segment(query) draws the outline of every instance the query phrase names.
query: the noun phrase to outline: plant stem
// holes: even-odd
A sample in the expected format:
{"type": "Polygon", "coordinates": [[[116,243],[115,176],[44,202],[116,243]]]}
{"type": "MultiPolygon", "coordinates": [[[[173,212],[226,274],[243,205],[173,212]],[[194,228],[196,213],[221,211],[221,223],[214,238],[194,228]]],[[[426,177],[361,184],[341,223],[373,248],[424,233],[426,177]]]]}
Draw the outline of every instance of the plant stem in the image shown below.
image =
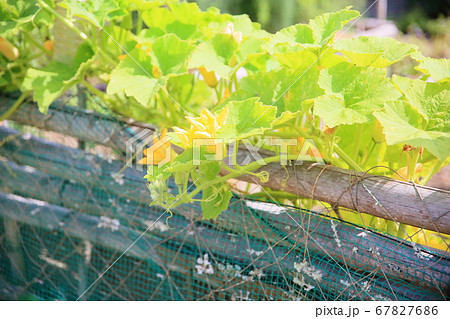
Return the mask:
{"type": "Polygon", "coordinates": [[[372,145],[371,149],[367,152],[361,161],[361,165],[364,166],[368,159],[370,159],[373,152],[377,144],[377,143],[372,140],[372,145]]]}
{"type": "Polygon", "coordinates": [[[420,181],[420,184],[425,185],[433,176],[435,174],[440,170],[441,166],[444,162],[443,160],[438,160],[436,164],[434,165],[432,169],[422,181],[420,181]]]}
{"type": "MultiPolygon", "coordinates": [[[[265,164],[260,164],[257,162],[253,162],[247,165],[243,166],[236,170],[231,168],[232,173],[226,175],[208,182],[201,185],[195,190],[188,195],[191,199],[201,191],[207,188],[216,184],[224,182],[229,179],[234,178],[241,175],[248,174],[255,170],[260,168],[268,164],[276,162],[280,162],[283,156],[279,155],[280,156],[275,156],[264,159],[265,164]]],[[[288,160],[295,160],[299,157],[296,155],[287,155],[286,158],[288,160]]]]}
{"type": "Polygon", "coordinates": [[[18,109],[25,99],[29,96],[31,92],[30,91],[26,91],[21,94],[21,95],[14,103],[4,114],[0,115],[0,121],[2,121],[8,118],[18,109]]]}
{"type": "Polygon", "coordinates": [[[42,45],[33,38],[28,32],[24,31],[23,32],[23,33],[26,39],[30,42],[36,47],[40,49],[41,51],[50,56],[52,56],[52,52],[48,50],[42,45]]]}
{"type": "Polygon", "coordinates": [[[141,32],[143,25],[142,13],[140,12],[138,12],[138,19],[136,29],[136,35],[139,35],[140,31],[141,32]]]}
{"type": "Polygon", "coordinates": [[[355,138],[353,151],[352,155],[352,159],[353,157],[354,161],[358,161],[357,160],[359,154],[359,150],[361,141],[361,137],[363,132],[363,125],[361,124],[357,124],[357,129],[355,138]]]}
{"type": "Polygon", "coordinates": [[[354,170],[362,172],[363,171],[365,171],[346,153],[345,153],[336,143],[334,149],[340,158],[341,158],[354,170]]]}

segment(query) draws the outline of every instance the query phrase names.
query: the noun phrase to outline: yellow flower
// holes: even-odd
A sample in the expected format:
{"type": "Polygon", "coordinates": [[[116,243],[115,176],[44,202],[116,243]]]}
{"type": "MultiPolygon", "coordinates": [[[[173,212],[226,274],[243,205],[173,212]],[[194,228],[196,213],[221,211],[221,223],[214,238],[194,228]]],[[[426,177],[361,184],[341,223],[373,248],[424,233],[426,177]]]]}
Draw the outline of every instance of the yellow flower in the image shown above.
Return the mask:
{"type": "Polygon", "coordinates": [[[218,85],[218,81],[213,71],[207,71],[205,67],[200,67],[199,70],[203,78],[207,84],[208,86],[213,88],[217,86],[218,85]]]}
{"type": "Polygon", "coordinates": [[[186,117],[191,125],[190,129],[187,131],[174,126],[174,130],[183,145],[184,149],[194,146],[194,141],[197,141],[195,147],[206,143],[208,151],[216,154],[218,150],[217,147],[223,147],[223,144],[215,141],[217,131],[225,124],[229,110],[228,108],[224,108],[216,117],[207,109],[202,109],[200,116],[195,118],[191,117],[186,117]]]}
{"type": "Polygon", "coordinates": [[[154,165],[158,165],[158,164],[162,165],[166,163],[170,162],[178,155],[171,147],[171,145],[167,138],[166,133],[167,135],[167,129],[164,129],[161,134],[160,138],[155,137],[152,144],[149,148],[145,149],[144,152],[145,157],[140,160],[138,164],[154,165]]]}

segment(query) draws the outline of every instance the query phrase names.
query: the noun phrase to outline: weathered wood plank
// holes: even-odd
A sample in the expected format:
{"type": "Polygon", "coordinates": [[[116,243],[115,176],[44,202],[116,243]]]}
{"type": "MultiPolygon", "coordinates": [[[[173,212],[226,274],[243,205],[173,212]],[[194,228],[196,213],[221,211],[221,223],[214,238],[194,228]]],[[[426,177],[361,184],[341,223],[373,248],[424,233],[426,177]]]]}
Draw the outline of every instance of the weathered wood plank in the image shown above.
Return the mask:
{"type": "MultiPolygon", "coordinates": [[[[239,179],[275,189],[281,188],[285,191],[301,197],[312,198],[326,202],[336,207],[340,206],[390,220],[450,235],[450,192],[429,187],[416,185],[408,182],[398,181],[390,178],[346,170],[335,167],[310,162],[306,162],[301,165],[296,165],[292,167],[282,167],[276,163],[268,164],[255,172],[266,171],[270,177],[267,183],[262,183],[251,175],[242,175],[239,179]]],[[[242,161],[248,156],[244,153],[238,153],[238,163],[242,161]]],[[[262,155],[266,157],[270,155],[262,155]]]]}
{"type": "MultiPolygon", "coordinates": [[[[110,147],[123,153],[126,153],[126,141],[134,136],[133,131],[129,129],[127,124],[119,119],[87,110],[62,105],[62,101],[56,100],[49,108],[46,114],[40,113],[38,107],[33,103],[25,103],[11,115],[10,120],[43,129],[71,136],[83,141],[90,141],[110,147]]],[[[0,95],[0,114],[3,114],[16,100],[0,95]]]]}

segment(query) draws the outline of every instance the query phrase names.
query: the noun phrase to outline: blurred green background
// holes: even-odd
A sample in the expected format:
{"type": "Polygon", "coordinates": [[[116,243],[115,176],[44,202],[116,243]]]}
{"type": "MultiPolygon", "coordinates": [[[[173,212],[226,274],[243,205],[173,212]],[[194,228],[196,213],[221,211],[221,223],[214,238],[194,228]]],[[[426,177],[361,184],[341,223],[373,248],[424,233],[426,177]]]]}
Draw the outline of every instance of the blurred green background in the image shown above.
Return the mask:
{"type": "MultiPolygon", "coordinates": [[[[308,22],[309,19],[321,14],[339,10],[347,6],[351,6],[363,13],[370,7],[364,15],[364,18],[374,18],[377,14],[377,5],[370,6],[376,0],[195,0],[201,8],[205,9],[211,6],[218,7],[223,12],[234,14],[248,13],[252,20],[261,23],[262,27],[271,32],[275,32],[287,26],[302,22],[308,22]]],[[[438,58],[450,58],[450,0],[387,0],[387,19],[393,21],[401,34],[407,35],[401,40],[418,45],[426,55],[438,58]]]]}

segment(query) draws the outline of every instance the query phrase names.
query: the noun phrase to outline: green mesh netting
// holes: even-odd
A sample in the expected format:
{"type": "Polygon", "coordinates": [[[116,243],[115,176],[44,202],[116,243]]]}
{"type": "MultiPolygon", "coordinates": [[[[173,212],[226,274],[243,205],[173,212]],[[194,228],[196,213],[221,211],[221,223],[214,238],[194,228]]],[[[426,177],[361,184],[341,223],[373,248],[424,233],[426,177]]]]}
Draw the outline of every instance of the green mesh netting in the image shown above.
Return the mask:
{"type": "MultiPolygon", "coordinates": [[[[173,216],[160,207],[148,206],[149,200],[142,172],[129,168],[116,177],[124,163],[113,159],[122,157],[120,153],[102,152],[92,146],[84,150],[68,147],[73,141],[35,129],[34,134],[60,143],[24,134],[4,126],[0,126],[0,283],[0,299],[41,300],[340,300],[449,300],[450,260],[447,255],[346,223],[322,214],[238,196],[233,198],[228,209],[215,221],[201,220],[200,204],[182,205],[171,211],[173,216]]],[[[176,185],[170,185],[169,191],[176,192],[176,185]]]]}

